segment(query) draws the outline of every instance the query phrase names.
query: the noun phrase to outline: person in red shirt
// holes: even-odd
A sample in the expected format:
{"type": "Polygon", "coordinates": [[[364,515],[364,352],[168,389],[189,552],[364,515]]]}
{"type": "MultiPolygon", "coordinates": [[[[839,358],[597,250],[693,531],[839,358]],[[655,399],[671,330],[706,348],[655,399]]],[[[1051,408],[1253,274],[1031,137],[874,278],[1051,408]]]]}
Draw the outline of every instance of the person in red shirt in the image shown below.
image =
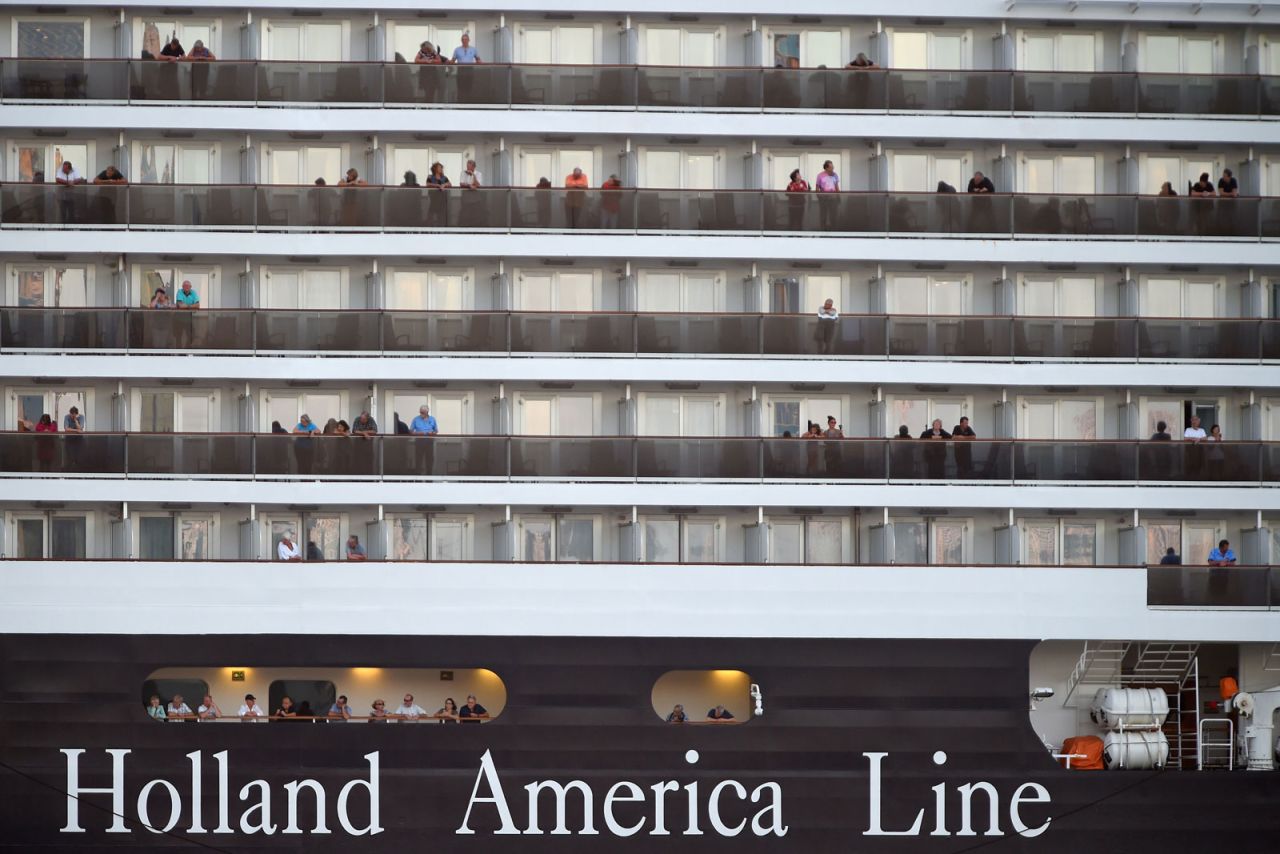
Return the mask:
{"type": "Polygon", "coordinates": [[[601,227],[607,229],[617,229],[622,199],[622,183],[616,174],[611,174],[607,180],[601,185],[601,227]]]}
{"type": "Polygon", "coordinates": [[[803,195],[811,191],[811,186],[802,176],[801,169],[795,169],[790,174],[786,192],[790,194],[788,198],[789,230],[798,231],[802,229],[805,209],[807,204],[807,197],[803,195]]]}
{"type": "Polygon", "coordinates": [[[589,179],[581,167],[575,167],[570,175],[566,177],[564,185],[569,191],[566,195],[565,203],[567,223],[570,228],[578,227],[582,220],[586,201],[584,192],[589,186],[589,179]]]}

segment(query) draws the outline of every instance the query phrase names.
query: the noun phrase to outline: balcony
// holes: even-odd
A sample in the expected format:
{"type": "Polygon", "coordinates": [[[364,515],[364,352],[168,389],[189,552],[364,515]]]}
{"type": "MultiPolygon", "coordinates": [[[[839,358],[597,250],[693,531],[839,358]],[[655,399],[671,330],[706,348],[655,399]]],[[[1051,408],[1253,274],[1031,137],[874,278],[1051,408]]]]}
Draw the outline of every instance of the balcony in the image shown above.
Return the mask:
{"type": "Polygon", "coordinates": [[[755,111],[971,112],[989,114],[1055,113],[1127,116],[1172,114],[1265,117],[1280,113],[1280,77],[1253,75],[1194,75],[966,70],[721,68],[645,66],[521,65],[430,66],[399,63],[240,61],[173,63],[126,59],[5,59],[0,62],[0,98],[6,101],[60,102],[165,103],[254,106],[338,104],[398,108],[439,107],[551,107],[636,110],[689,109],[755,111]]]}
{"type": "Polygon", "coordinates": [[[842,315],[837,322],[819,321],[814,315],[687,313],[627,313],[447,312],[221,309],[195,311],[110,308],[0,308],[0,350],[151,353],[200,351],[221,354],[333,353],[379,355],[462,353],[497,356],[584,354],[627,357],[681,355],[775,358],[793,356],[882,359],[958,358],[991,361],[1027,361],[1105,359],[1124,361],[1223,360],[1238,362],[1280,361],[1280,320],[1081,317],[842,315]]]}
{"type": "Polygon", "coordinates": [[[21,477],[205,477],[243,479],[333,478],[366,480],[433,479],[669,481],[684,480],[760,482],[802,480],[888,482],[967,481],[989,484],[1052,482],[1268,485],[1280,479],[1280,443],[1230,442],[1209,445],[1178,442],[980,440],[962,442],[870,439],[816,440],[734,437],[549,437],[515,436],[359,437],[256,434],[173,434],[117,433],[59,434],[1,433],[0,474],[21,477]]]}
{"type": "Polygon", "coordinates": [[[1280,197],[1202,198],[1107,195],[1058,196],[1021,194],[986,195],[882,192],[797,193],[769,190],[687,190],[665,189],[576,190],[503,187],[468,190],[367,186],[352,188],[282,185],[59,185],[54,184],[0,184],[0,227],[75,229],[293,231],[473,231],[515,233],[530,231],[602,231],[608,233],[711,232],[737,234],[941,235],[992,238],[1241,238],[1252,240],[1280,238],[1280,197]]]}
{"type": "Polygon", "coordinates": [[[1160,566],[1147,567],[1147,601],[1150,608],[1191,609],[1232,609],[1273,610],[1280,609],[1280,567],[1244,566],[1212,567],[1208,566],[1160,566]]]}

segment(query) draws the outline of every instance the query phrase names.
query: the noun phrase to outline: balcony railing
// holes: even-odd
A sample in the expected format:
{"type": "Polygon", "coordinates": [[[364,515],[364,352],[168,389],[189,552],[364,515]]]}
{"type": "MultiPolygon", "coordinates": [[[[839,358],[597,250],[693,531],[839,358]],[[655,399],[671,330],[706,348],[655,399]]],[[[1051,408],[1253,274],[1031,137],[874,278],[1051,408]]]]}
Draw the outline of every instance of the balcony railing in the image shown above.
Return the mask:
{"type": "Polygon", "coordinates": [[[352,188],[306,185],[63,185],[7,183],[0,186],[0,227],[120,228],[137,230],[218,229],[249,231],[404,231],[466,230],[508,232],[535,230],[630,232],[812,233],[933,235],[1036,238],[1167,237],[1268,239],[1280,237],[1280,197],[1201,198],[1124,195],[1059,195],[868,192],[802,193],[768,190],[694,190],[660,189],[579,190],[499,187],[472,190],[365,186],[352,188]]]}
{"type": "Polygon", "coordinates": [[[1280,609],[1280,567],[1252,566],[1177,566],[1156,565],[1147,567],[1147,599],[1149,607],[1168,608],[1238,608],[1259,610],[1280,609]]]}
{"type": "Polygon", "coordinates": [[[1233,442],[1206,444],[1179,442],[982,440],[956,441],[862,439],[808,440],[795,438],[438,436],[432,438],[382,435],[367,438],[317,435],[95,433],[79,434],[0,433],[0,474],[23,476],[213,477],[245,479],[313,478],[390,479],[405,478],[527,480],[545,479],[774,481],[800,479],[878,481],[968,481],[1003,484],[1046,481],[1112,483],[1171,482],[1261,485],[1280,481],[1280,443],[1233,442]]]}
{"type": "Polygon", "coordinates": [[[758,111],[955,111],[1002,114],[1038,112],[1105,115],[1184,114],[1256,117],[1276,115],[1280,108],[1280,77],[1253,75],[1186,75],[1119,72],[1058,72],[969,70],[716,68],[614,65],[514,65],[434,66],[405,63],[259,61],[167,62],[118,59],[8,59],[0,60],[0,99],[43,102],[196,103],[228,105],[337,104],[408,108],[431,106],[612,108],[633,110],[690,109],[758,111]]]}
{"type": "Polygon", "coordinates": [[[0,351],[182,352],[205,351],[234,354],[327,353],[398,355],[458,352],[500,356],[567,354],[634,356],[689,354],[736,357],[933,358],[1015,361],[1110,359],[1120,361],[1220,360],[1251,362],[1280,360],[1280,320],[1105,317],[843,315],[836,321],[819,320],[815,315],[735,313],[632,313],[446,312],[232,309],[168,310],[112,308],[0,308],[0,351]]]}

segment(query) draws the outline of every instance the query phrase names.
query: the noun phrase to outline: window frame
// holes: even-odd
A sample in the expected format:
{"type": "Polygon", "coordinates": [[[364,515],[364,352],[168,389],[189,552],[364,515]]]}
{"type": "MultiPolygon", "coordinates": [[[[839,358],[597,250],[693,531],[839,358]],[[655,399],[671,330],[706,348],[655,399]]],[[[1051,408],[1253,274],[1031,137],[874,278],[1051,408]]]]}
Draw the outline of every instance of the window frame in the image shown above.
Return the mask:
{"type": "Polygon", "coordinates": [[[92,42],[91,17],[87,16],[67,15],[20,15],[11,18],[11,41],[12,49],[9,55],[15,58],[19,58],[18,53],[19,38],[18,33],[20,24],[24,23],[71,22],[79,22],[83,24],[84,42],[84,57],[68,57],[64,59],[75,59],[79,58],[88,59],[95,58],[92,54],[92,42]]]}
{"type": "Polygon", "coordinates": [[[562,520],[589,520],[592,524],[592,555],[589,562],[598,562],[602,560],[603,548],[602,536],[603,528],[603,520],[601,514],[574,513],[545,513],[519,514],[514,518],[515,526],[517,561],[524,562],[553,563],[576,563],[581,561],[567,561],[562,557],[560,549],[560,524],[562,520]],[[550,547],[553,557],[546,561],[533,561],[527,556],[524,532],[526,522],[550,522],[551,542],[550,547]]]}
{"type": "Polygon", "coordinates": [[[1017,28],[1014,35],[1017,44],[1015,61],[1017,70],[1038,72],[1028,68],[1026,49],[1027,37],[1052,37],[1054,41],[1054,53],[1053,68],[1042,73],[1087,74],[1097,74],[1105,71],[1105,33],[1101,30],[1017,28]],[[1073,35],[1088,35],[1094,38],[1094,69],[1083,71],[1066,71],[1061,68],[1061,38],[1073,35]]]}
{"type": "Polygon", "coordinates": [[[96,551],[95,526],[97,512],[90,510],[56,510],[14,509],[5,512],[6,533],[4,551],[4,556],[18,558],[16,552],[18,521],[38,519],[42,521],[42,556],[38,560],[84,560],[93,559],[96,551]],[[83,519],[85,526],[85,554],[83,558],[56,557],[52,555],[53,533],[53,521],[60,518],[83,519]]]}
{"type": "Polygon", "coordinates": [[[942,27],[931,29],[912,26],[910,27],[884,27],[886,50],[888,57],[887,67],[894,69],[916,71],[950,71],[969,70],[973,68],[973,57],[974,37],[972,28],[964,27],[942,27]],[[907,34],[923,33],[927,36],[926,49],[928,65],[922,69],[904,67],[897,64],[893,46],[894,38],[898,33],[907,34]],[[939,34],[956,35],[962,38],[961,59],[961,67],[954,69],[943,68],[935,64],[935,40],[939,34]]]}
{"type": "Polygon", "coordinates": [[[646,404],[650,398],[678,398],[680,403],[679,415],[680,429],[678,436],[696,438],[705,434],[688,434],[689,406],[690,402],[712,402],[716,412],[713,437],[723,437],[727,435],[727,406],[725,394],[711,392],[641,391],[636,396],[636,412],[637,436],[660,436],[666,434],[649,434],[647,425],[646,404]]]}
{"type": "Polygon", "coordinates": [[[85,161],[79,171],[84,179],[91,182],[98,172],[97,163],[97,140],[93,138],[73,138],[54,140],[35,138],[10,138],[7,142],[10,153],[10,164],[6,172],[10,183],[21,183],[22,179],[18,171],[20,161],[18,149],[44,147],[43,157],[46,165],[45,172],[45,184],[56,184],[56,168],[53,163],[54,150],[60,146],[82,146],[86,148],[85,161]]]}
{"type": "Polygon", "coordinates": [[[182,556],[182,534],[181,527],[184,521],[204,521],[209,523],[208,553],[203,557],[190,559],[194,561],[203,561],[218,560],[220,555],[218,526],[219,514],[211,511],[174,511],[144,510],[133,513],[131,518],[133,539],[132,558],[142,559],[141,552],[142,543],[141,534],[142,518],[171,518],[174,524],[173,537],[174,561],[183,561],[188,560],[182,556]]]}
{"type": "Polygon", "coordinates": [[[1016,396],[1015,401],[1017,408],[1017,438],[1035,441],[1028,434],[1030,430],[1028,422],[1030,404],[1048,404],[1054,405],[1054,435],[1047,441],[1092,441],[1106,437],[1104,395],[1075,395],[1061,396],[1029,394],[1016,396]],[[1065,417],[1062,404],[1066,402],[1090,402],[1094,403],[1095,421],[1095,439],[1067,439],[1063,427],[1065,417]]]}
{"type": "Polygon", "coordinates": [[[1035,517],[1018,520],[1018,527],[1022,532],[1019,565],[1061,567],[1074,566],[1091,567],[1100,565],[1098,559],[1102,552],[1104,527],[1101,520],[1072,517],[1044,518],[1035,517]],[[1090,563],[1065,563],[1067,527],[1074,525],[1086,527],[1092,524],[1094,535],[1093,545],[1094,561],[1090,563]],[[1025,531],[1031,526],[1053,526],[1055,530],[1054,535],[1054,560],[1049,563],[1033,563],[1030,559],[1030,543],[1025,531]]]}
{"type": "Polygon", "coordinates": [[[24,272],[42,272],[48,281],[52,280],[56,270],[80,270],[84,271],[86,300],[84,306],[39,306],[47,308],[87,308],[94,307],[96,263],[37,262],[28,263],[20,262],[8,263],[6,270],[6,298],[5,305],[11,307],[19,307],[18,276],[24,272]]]}
{"type": "Polygon", "coordinates": [[[388,312],[445,311],[473,311],[475,307],[476,275],[474,267],[447,267],[435,268],[411,266],[390,266],[385,268],[383,279],[383,302],[388,312]],[[392,296],[395,292],[395,277],[400,274],[421,274],[426,276],[426,294],[428,305],[426,309],[403,308],[392,305],[392,296]],[[459,276],[462,280],[462,307],[458,309],[437,308],[431,304],[434,286],[438,277],[459,276]]]}
{"type": "MultiPolygon", "coordinates": [[[[278,15],[263,17],[260,22],[259,31],[260,59],[269,61],[275,59],[271,55],[271,29],[273,24],[284,23],[305,27],[310,24],[341,25],[340,47],[340,56],[336,59],[309,60],[304,58],[283,61],[295,61],[300,63],[313,62],[351,61],[351,20],[328,18],[318,15],[311,15],[300,17],[287,17],[278,15]]],[[[300,56],[305,57],[308,52],[300,50],[300,56]]],[[[305,48],[305,30],[303,40],[305,48]]]]}

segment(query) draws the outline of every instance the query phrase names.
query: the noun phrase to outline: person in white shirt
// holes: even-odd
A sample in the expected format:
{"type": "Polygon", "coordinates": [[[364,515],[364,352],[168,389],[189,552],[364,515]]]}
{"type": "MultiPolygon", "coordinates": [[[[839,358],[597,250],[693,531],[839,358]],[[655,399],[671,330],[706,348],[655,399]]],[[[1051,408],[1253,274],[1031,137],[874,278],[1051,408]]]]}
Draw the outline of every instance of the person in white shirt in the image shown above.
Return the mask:
{"type": "Polygon", "coordinates": [[[402,704],[394,713],[397,718],[405,720],[416,720],[427,714],[425,710],[414,702],[414,696],[407,692],[404,696],[402,704]]]}
{"type": "Polygon", "coordinates": [[[292,540],[292,532],[287,532],[281,539],[278,545],[278,559],[282,561],[291,562],[298,562],[302,560],[302,555],[300,547],[292,540]]]}
{"type": "Polygon", "coordinates": [[[88,183],[73,165],[71,161],[68,160],[63,162],[60,170],[56,173],[55,180],[57,184],[66,185],[74,185],[88,183]]]}
{"type": "Polygon", "coordinates": [[[254,722],[267,720],[261,707],[256,702],[256,698],[251,693],[245,695],[244,702],[240,708],[238,714],[242,721],[254,722]]]}
{"type": "Polygon", "coordinates": [[[821,320],[837,320],[839,317],[839,311],[835,309],[833,299],[827,298],[816,314],[821,320]]]}
{"type": "Polygon", "coordinates": [[[1206,437],[1206,431],[1202,428],[1200,419],[1196,416],[1192,416],[1190,420],[1190,425],[1184,431],[1184,439],[1194,442],[1198,442],[1203,441],[1206,437]]]}
{"type": "Polygon", "coordinates": [[[166,712],[168,719],[173,720],[183,720],[192,717],[192,711],[180,694],[175,694],[172,700],[168,705],[166,712]]]}
{"type": "Polygon", "coordinates": [[[474,189],[481,187],[481,174],[477,169],[475,160],[468,160],[465,168],[459,180],[459,186],[463,188],[474,189]]]}
{"type": "Polygon", "coordinates": [[[818,339],[819,349],[822,354],[827,354],[831,352],[839,314],[832,299],[828,298],[818,310],[817,315],[819,321],[818,330],[818,339]]]}
{"type": "Polygon", "coordinates": [[[214,701],[211,695],[206,694],[197,709],[197,715],[200,720],[216,720],[224,715],[220,708],[214,701]]]}

